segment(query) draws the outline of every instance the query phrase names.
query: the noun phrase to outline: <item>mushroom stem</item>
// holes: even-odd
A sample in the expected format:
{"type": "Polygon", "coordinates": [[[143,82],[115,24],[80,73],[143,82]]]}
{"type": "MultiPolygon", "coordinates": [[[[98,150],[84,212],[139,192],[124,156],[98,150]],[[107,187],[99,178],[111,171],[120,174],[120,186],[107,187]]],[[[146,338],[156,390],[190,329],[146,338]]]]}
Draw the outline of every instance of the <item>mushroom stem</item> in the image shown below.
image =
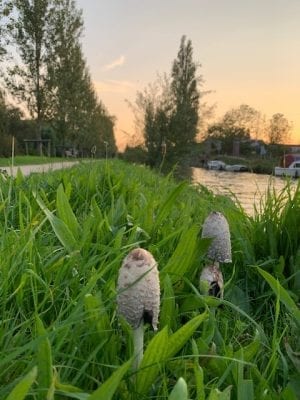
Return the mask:
{"type": "Polygon", "coordinates": [[[133,336],[134,354],[133,369],[135,372],[138,368],[140,364],[143,357],[144,334],[144,324],[142,320],[140,324],[136,329],[133,329],[133,336]]]}

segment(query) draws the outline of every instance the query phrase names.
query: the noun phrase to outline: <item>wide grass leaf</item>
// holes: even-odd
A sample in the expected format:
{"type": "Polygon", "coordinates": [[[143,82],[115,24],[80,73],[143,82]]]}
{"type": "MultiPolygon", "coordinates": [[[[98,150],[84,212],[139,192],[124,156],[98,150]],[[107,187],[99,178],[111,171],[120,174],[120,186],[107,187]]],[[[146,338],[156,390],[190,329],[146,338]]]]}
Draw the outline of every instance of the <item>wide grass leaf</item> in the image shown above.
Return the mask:
{"type": "Polygon", "coordinates": [[[60,184],[57,190],[57,197],[56,201],[57,211],[59,217],[66,225],[69,229],[73,236],[77,239],[79,238],[80,230],[80,226],[74,213],[71,207],[67,196],[64,191],[62,184],[60,184]]]}
{"type": "MultiPolygon", "coordinates": [[[[231,400],[231,391],[232,387],[230,386],[229,386],[223,391],[222,392],[217,389],[212,389],[208,398],[208,400],[231,400]]],[[[238,400],[245,400],[242,398],[238,398],[238,400]]]]}
{"type": "Polygon", "coordinates": [[[159,333],[155,335],[149,343],[146,349],[142,360],[140,365],[139,370],[137,377],[137,383],[136,387],[137,393],[142,395],[146,395],[149,389],[155,380],[158,375],[160,371],[159,364],[165,361],[168,344],[168,337],[167,326],[159,332],[159,333]]]}
{"type": "Polygon", "coordinates": [[[172,283],[170,278],[167,274],[166,276],[163,283],[164,292],[163,290],[163,296],[160,317],[160,326],[163,327],[167,325],[168,325],[169,328],[173,328],[176,318],[175,319],[176,313],[175,297],[172,283]]]}
{"type": "Polygon", "coordinates": [[[203,321],[208,317],[207,312],[205,312],[195,317],[184,325],[173,334],[169,337],[168,341],[167,350],[167,358],[173,357],[185,344],[190,338],[203,321]]]}
{"type": "Polygon", "coordinates": [[[54,395],[54,380],[52,362],[52,356],[51,347],[47,332],[39,316],[36,316],[36,329],[38,338],[39,338],[37,350],[38,376],[38,385],[40,393],[40,399],[52,400],[54,395]]]}
{"type": "Polygon", "coordinates": [[[36,193],[35,196],[37,202],[49,221],[57,238],[70,254],[79,249],[78,244],[73,234],[63,220],[55,216],[46,206],[40,197],[36,193]]]}
{"type": "Polygon", "coordinates": [[[177,382],[168,398],[168,400],[188,400],[188,392],[187,385],[185,381],[182,377],[180,377],[177,382]]]}
{"type": "Polygon", "coordinates": [[[133,360],[129,360],[116,370],[105,382],[88,397],[88,400],[111,400],[120,383],[126,373],[130,367],[133,360]]]}
{"type": "Polygon", "coordinates": [[[259,272],[264,278],[270,286],[274,293],[278,296],[280,300],[287,308],[291,314],[294,318],[298,326],[300,327],[300,311],[294,301],[289,294],[280,284],[277,279],[276,279],[271,275],[269,273],[258,267],[257,268],[259,272]]]}
{"type": "Polygon", "coordinates": [[[199,233],[199,227],[195,225],[182,233],[180,240],[176,248],[168,262],[166,266],[162,269],[161,273],[161,277],[163,280],[168,273],[173,283],[177,282],[177,281],[183,277],[190,267],[194,259],[197,242],[197,238],[199,233]]]}
{"type": "Polygon", "coordinates": [[[179,195],[184,189],[187,185],[186,182],[182,182],[182,183],[175,187],[175,189],[169,194],[168,195],[166,199],[163,199],[156,218],[155,225],[156,227],[160,225],[163,221],[170,213],[170,211],[174,206],[179,195]]]}
{"type": "Polygon", "coordinates": [[[25,399],[26,396],[37,376],[37,367],[35,366],[25,377],[21,379],[21,380],[10,393],[6,399],[7,400],[21,400],[25,399]]]}

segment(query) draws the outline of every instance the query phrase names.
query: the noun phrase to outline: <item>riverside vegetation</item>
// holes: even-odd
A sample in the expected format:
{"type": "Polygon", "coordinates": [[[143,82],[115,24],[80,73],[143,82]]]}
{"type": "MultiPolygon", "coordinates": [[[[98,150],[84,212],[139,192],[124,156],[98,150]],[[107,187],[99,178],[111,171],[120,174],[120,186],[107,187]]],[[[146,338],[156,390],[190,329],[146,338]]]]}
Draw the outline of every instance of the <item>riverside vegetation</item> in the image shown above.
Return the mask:
{"type": "Polygon", "coordinates": [[[105,161],[79,165],[68,170],[57,171],[44,175],[34,174],[26,178],[19,173],[16,178],[0,176],[1,213],[0,218],[1,239],[0,246],[0,293],[1,321],[0,398],[9,400],[30,399],[101,399],[203,399],[274,399],[295,400],[299,398],[300,366],[299,352],[300,334],[299,290],[300,286],[300,186],[293,192],[288,183],[282,192],[276,193],[270,188],[266,199],[254,216],[249,216],[228,198],[214,195],[202,186],[192,186],[185,182],[177,183],[170,176],[162,177],[141,166],[130,165],[119,161],[105,161]],[[146,326],[143,359],[137,371],[132,370],[132,331],[126,321],[117,316],[116,307],[118,273],[123,259],[132,249],[139,246],[151,251],[158,263],[161,289],[161,300],[158,333],[146,326]],[[202,224],[209,212],[214,210],[222,212],[228,220],[231,233],[233,262],[223,267],[225,287],[223,300],[199,294],[199,278],[210,241],[201,237],[202,224]]]}

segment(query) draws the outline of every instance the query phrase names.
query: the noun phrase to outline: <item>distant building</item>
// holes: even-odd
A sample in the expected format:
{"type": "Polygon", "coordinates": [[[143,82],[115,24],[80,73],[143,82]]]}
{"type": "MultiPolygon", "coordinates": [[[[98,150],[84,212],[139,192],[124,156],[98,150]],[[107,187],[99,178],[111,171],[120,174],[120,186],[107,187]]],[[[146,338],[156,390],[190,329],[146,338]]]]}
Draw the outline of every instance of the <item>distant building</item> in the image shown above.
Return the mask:
{"type": "Polygon", "coordinates": [[[300,161],[300,154],[294,153],[287,153],[289,154],[284,154],[280,161],[280,166],[282,167],[287,168],[295,161],[300,161]]]}

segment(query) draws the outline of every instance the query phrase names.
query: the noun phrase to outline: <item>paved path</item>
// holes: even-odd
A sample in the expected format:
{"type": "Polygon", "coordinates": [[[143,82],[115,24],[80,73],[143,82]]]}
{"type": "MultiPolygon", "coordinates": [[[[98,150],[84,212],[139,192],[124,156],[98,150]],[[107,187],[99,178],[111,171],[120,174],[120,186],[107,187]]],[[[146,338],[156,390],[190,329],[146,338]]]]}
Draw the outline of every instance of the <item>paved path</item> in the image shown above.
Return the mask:
{"type": "Polygon", "coordinates": [[[46,164],[32,165],[27,165],[11,167],[0,167],[0,170],[4,170],[5,171],[10,175],[16,176],[17,172],[19,168],[23,174],[24,175],[30,175],[32,172],[43,173],[59,169],[69,168],[74,165],[78,163],[80,161],[61,161],[63,162],[58,162],[46,164]]]}

